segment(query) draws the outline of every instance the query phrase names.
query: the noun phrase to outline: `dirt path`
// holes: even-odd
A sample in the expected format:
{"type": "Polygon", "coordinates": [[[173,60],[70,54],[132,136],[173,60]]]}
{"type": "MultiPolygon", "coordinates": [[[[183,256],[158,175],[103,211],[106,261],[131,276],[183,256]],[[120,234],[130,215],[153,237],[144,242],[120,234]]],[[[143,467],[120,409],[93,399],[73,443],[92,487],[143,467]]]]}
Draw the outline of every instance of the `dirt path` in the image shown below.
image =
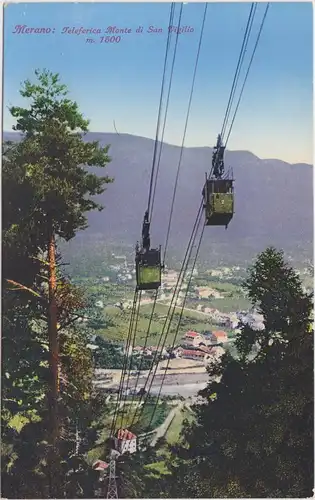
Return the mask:
{"type": "Polygon", "coordinates": [[[156,432],[151,442],[151,446],[155,446],[157,442],[160,438],[164,437],[172,422],[176,414],[183,408],[184,404],[182,401],[176,408],[172,409],[165,420],[161,426],[156,429],[156,432]]]}

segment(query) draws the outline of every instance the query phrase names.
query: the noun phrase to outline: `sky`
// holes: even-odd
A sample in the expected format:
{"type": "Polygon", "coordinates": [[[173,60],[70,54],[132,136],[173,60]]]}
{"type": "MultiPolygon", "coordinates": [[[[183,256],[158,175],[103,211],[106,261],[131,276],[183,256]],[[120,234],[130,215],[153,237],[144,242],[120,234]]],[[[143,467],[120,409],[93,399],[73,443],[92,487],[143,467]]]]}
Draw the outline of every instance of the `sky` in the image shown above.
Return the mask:
{"type": "MultiPolygon", "coordinates": [[[[76,100],[85,117],[90,118],[90,131],[114,132],[114,120],[118,132],[155,138],[170,9],[170,3],[91,3],[30,3],[8,4],[4,10],[4,131],[11,130],[14,123],[7,107],[26,104],[19,94],[21,83],[27,79],[34,80],[34,70],[45,68],[59,74],[63,83],[67,85],[72,99],[76,100]],[[100,41],[109,26],[131,29],[131,33],[121,34],[121,39],[113,44],[100,41]],[[31,28],[50,28],[52,33],[13,33],[17,24],[31,28]],[[67,28],[101,29],[101,34],[74,34],[62,33],[67,28]],[[162,32],[147,32],[149,27],[162,28],[162,32]],[[144,32],[135,33],[141,25],[144,32]],[[93,38],[93,44],[86,41],[93,38]]],[[[292,163],[313,163],[313,73],[312,4],[303,2],[285,3],[271,2],[267,17],[229,140],[227,150],[248,150],[262,158],[276,158],[292,163]]],[[[251,4],[241,3],[209,3],[185,142],[185,146],[213,146],[221,129],[251,4]]],[[[182,141],[204,9],[204,3],[185,3],[180,26],[187,27],[187,32],[179,35],[164,139],[167,143],[181,145],[182,141]]],[[[259,3],[235,101],[238,96],[265,9],[266,3],[259,3]]],[[[180,4],[176,4],[173,26],[177,26],[180,4]]],[[[174,33],[171,43],[170,61],[176,37],[174,33]]],[[[165,79],[168,86],[170,63],[165,79]]]]}

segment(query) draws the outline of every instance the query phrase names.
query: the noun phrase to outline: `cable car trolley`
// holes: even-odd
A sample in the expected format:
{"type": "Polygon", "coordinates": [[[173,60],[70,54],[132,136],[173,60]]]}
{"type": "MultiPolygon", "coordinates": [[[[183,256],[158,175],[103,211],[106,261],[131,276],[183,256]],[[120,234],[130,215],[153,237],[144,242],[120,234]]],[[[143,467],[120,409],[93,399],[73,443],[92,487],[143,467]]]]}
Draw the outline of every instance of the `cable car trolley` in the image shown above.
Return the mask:
{"type": "Polygon", "coordinates": [[[136,248],[136,274],[137,288],[140,290],[157,290],[161,285],[161,272],[162,268],[161,261],[161,246],[157,249],[150,249],[150,237],[149,233],[150,225],[148,214],[146,211],[144,218],[142,232],[142,247],[140,248],[138,242],[136,248]]]}
{"type": "Polygon", "coordinates": [[[205,212],[206,224],[208,226],[223,226],[227,227],[233,216],[234,212],[234,191],[233,184],[234,180],[231,175],[224,175],[224,152],[225,148],[222,144],[221,137],[219,134],[216,147],[214,148],[212,162],[212,169],[209,179],[206,173],[206,179],[202,194],[203,195],[205,212]]]}

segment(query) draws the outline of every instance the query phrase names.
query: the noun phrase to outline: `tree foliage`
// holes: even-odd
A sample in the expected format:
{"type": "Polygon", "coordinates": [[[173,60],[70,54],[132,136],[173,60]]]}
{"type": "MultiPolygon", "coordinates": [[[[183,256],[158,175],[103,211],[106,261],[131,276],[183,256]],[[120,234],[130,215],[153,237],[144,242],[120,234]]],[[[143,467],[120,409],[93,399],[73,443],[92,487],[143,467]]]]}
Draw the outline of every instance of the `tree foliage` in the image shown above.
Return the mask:
{"type": "Polygon", "coordinates": [[[3,317],[2,344],[3,355],[2,376],[2,495],[9,498],[47,498],[51,496],[51,484],[57,485],[58,497],[92,497],[94,473],[85,463],[84,454],[96,439],[92,424],[98,413],[105,410],[93,391],[92,382],[93,360],[83,331],[76,326],[75,320],[86,305],[82,291],[73,286],[67,277],[59,269],[55,293],[60,351],[60,375],[59,410],[61,422],[59,477],[52,477],[48,461],[49,449],[49,407],[47,397],[50,376],[48,358],[48,246],[51,234],[67,241],[87,225],[86,212],[103,208],[90,197],[103,193],[106,184],[112,181],[108,176],[99,177],[89,172],[89,166],[105,167],[109,163],[108,146],[102,149],[97,142],[86,142],[84,136],[88,129],[88,121],[83,118],[76,103],[67,98],[67,88],[60,83],[59,76],[45,70],[36,72],[36,83],[26,80],[20,94],[28,100],[28,108],[13,107],[9,110],[16,121],[14,129],[22,134],[18,141],[4,144],[2,173],[3,193],[2,257],[3,317]]]}
{"type": "Polygon", "coordinates": [[[201,392],[203,404],[195,406],[196,422],[193,426],[187,426],[184,432],[187,446],[174,447],[172,458],[169,468],[172,473],[165,487],[164,495],[171,497],[246,497],[311,497],[314,483],[313,448],[313,333],[311,320],[312,296],[304,292],[299,276],[285,262],[282,253],[271,247],[259,255],[244,285],[253,304],[264,316],[265,330],[256,331],[244,325],[237,339],[239,358],[235,360],[227,354],[209,373],[210,381],[206,389],[201,392]]]}

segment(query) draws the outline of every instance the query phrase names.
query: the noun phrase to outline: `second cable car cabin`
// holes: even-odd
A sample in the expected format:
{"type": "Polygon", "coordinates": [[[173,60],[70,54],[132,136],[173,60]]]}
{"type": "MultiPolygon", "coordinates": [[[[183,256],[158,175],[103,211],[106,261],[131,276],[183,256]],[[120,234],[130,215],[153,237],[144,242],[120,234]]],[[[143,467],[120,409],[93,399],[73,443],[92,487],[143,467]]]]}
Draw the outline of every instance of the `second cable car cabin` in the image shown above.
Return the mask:
{"type": "Polygon", "coordinates": [[[161,285],[161,248],[157,249],[145,249],[137,250],[136,255],[136,276],[137,286],[139,290],[153,290],[158,289],[161,285]]]}
{"type": "Polygon", "coordinates": [[[140,250],[138,244],[136,248],[136,274],[137,288],[140,290],[157,290],[161,285],[161,271],[162,267],[161,262],[161,246],[157,249],[150,249],[150,224],[148,210],[145,213],[142,230],[142,246],[140,250]]]}
{"type": "Polygon", "coordinates": [[[204,201],[206,224],[208,226],[223,226],[227,227],[233,216],[234,212],[234,196],[233,179],[229,178],[224,179],[220,178],[212,178],[208,179],[206,174],[206,182],[202,193],[204,201]]]}

